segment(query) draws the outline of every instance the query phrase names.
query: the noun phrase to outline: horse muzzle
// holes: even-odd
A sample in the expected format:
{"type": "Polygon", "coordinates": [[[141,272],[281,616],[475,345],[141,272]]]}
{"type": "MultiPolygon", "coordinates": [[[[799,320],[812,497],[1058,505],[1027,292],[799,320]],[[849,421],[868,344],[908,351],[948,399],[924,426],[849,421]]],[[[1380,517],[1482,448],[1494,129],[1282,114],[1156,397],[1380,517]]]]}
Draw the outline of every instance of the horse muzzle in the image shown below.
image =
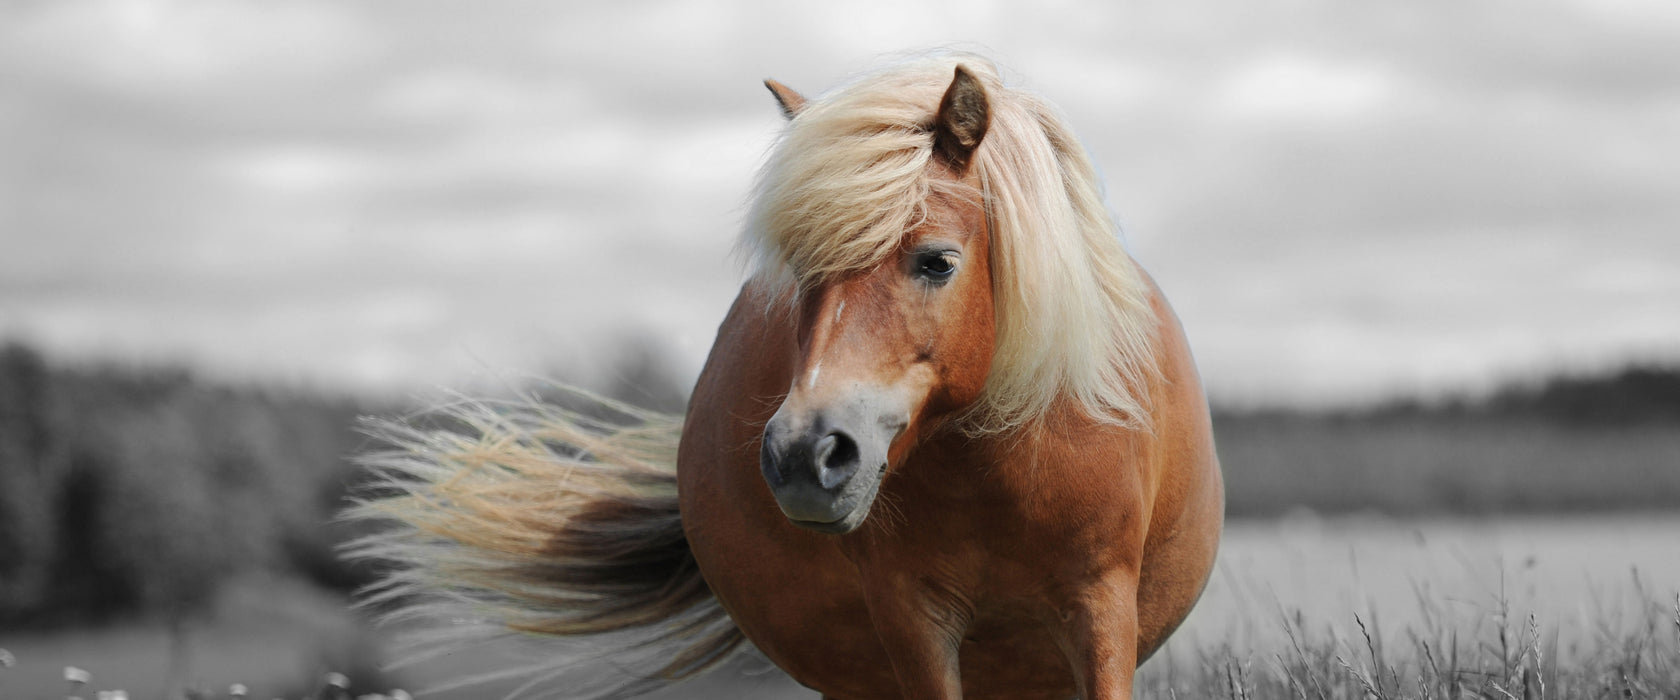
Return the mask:
{"type": "Polygon", "coordinates": [[[797,526],[830,534],[843,534],[858,528],[868,515],[886,470],[888,449],[908,421],[904,410],[892,410],[890,402],[863,395],[826,410],[806,411],[792,410],[786,402],[765,426],[761,450],[761,470],[782,512],[797,526]]]}

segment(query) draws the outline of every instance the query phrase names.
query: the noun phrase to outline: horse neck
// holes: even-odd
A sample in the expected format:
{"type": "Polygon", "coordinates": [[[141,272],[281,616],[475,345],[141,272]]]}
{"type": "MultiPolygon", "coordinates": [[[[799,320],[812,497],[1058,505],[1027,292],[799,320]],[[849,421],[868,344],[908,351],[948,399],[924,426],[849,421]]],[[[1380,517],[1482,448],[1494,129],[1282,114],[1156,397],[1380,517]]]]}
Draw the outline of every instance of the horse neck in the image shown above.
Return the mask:
{"type": "Polygon", "coordinates": [[[974,498],[988,498],[990,491],[1044,488],[1048,482],[1077,476],[1081,470],[1148,464],[1153,435],[1088,416],[1075,400],[1063,398],[1055,402],[1045,416],[1008,430],[979,433],[965,431],[953,423],[941,426],[912,450],[906,460],[906,471],[922,470],[974,498]]]}

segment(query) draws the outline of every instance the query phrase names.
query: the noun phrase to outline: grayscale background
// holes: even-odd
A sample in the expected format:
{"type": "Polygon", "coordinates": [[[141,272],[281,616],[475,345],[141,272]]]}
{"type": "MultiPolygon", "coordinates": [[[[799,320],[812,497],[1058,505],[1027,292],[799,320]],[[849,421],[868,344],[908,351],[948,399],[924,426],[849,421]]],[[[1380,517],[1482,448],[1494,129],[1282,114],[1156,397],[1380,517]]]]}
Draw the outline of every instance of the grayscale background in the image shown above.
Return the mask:
{"type": "MultiPolygon", "coordinates": [[[[153,692],[178,681],[298,694],[324,669],[371,669],[388,658],[386,638],[343,610],[346,591],[366,578],[329,554],[346,532],[330,520],[354,474],[354,415],[400,413],[450,393],[502,396],[545,376],[678,411],[744,271],[733,247],[754,173],[782,121],[761,80],[771,76],[812,96],[897,57],[940,47],[977,51],[1062,108],[1101,170],[1127,245],[1177,306],[1213,401],[1233,515],[1220,573],[1180,643],[1230,637],[1237,611],[1298,606],[1332,620],[1354,608],[1406,607],[1418,577],[1473,598],[1506,574],[1529,581],[1534,605],[1565,626],[1586,601],[1629,586],[1631,567],[1660,595],[1680,581],[1680,187],[1680,5],[1659,0],[1360,3],[864,2],[583,2],[15,0],[0,2],[0,485],[0,645],[18,656],[0,688],[60,695],[62,665],[88,667],[99,686],[153,692]]],[[[740,680],[766,697],[805,697],[771,672],[740,680]]],[[[466,672],[446,666],[368,677],[413,684],[466,672]]],[[[496,667],[492,651],[458,668],[496,667]]]]}

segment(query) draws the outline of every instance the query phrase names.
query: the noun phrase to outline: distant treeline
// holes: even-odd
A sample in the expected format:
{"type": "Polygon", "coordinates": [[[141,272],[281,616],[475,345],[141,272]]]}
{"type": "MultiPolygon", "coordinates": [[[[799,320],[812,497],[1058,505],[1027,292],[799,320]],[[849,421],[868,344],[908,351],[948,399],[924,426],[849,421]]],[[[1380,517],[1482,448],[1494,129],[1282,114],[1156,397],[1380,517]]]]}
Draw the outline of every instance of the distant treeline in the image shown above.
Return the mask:
{"type": "Polygon", "coordinates": [[[1358,410],[1323,411],[1283,410],[1215,410],[1215,434],[1227,482],[1228,510],[1234,516],[1270,516],[1302,508],[1326,513],[1368,511],[1395,515],[1450,514],[1478,516],[1514,513],[1622,510],[1680,510],[1680,368],[1637,366],[1595,376],[1562,376],[1503,389],[1486,398],[1395,402],[1358,410]]]}
{"type": "MultiPolygon", "coordinates": [[[[332,519],[359,477],[350,459],[371,447],[356,429],[358,415],[395,413],[399,408],[296,392],[214,385],[178,370],[59,367],[27,347],[0,346],[0,626],[96,621],[136,613],[189,610],[206,601],[227,576],[253,570],[279,572],[345,590],[368,578],[337,560],[333,547],[354,533],[332,519]]],[[[1444,513],[1473,515],[1541,511],[1680,508],[1680,369],[1632,368],[1605,376],[1560,378],[1498,392],[1487,399],[1392,403],[1358,411],[1215,410],[1216,438],[1227,480],[1229,511],[1235,517],[1276,515],[1303,508],[1324,512],[1374,511],[1398,515],[1444,513]]],[[[608,395],[667,411],[680,411],[686,391],[649,347],[626,347],[601,389],[608,395]]]]}
{"type": "Polygon", "coordinates": [[[1539,382],[1509,386],[1483,399],[1453,398],[1435,402],[1412,400],[1393,401],[1365,411],[1343,412],[1374,418],[1387,418],[1432,416],[1445,419],[1461,418],[1479,420],[1543,420],[1565,427],[1623,427],[1657,425],[1680,426],[1680,368],[1635,365],[1600,375],[1551,377],[1539,382]]]}
{"type": "Polygon", "coordinates": [[[330,522],[354,473],[347,459],[361,447],[354,420],[366,408],[351,402],[273,391],[212,386],[176,370],[68,369],[50,366],[36,351],[16,345],[0,348],[0,626],[94,621],[147,611],[187,612],[207,600],[227,575],[254,570],[282,571],[344,588],[359,578],[337,561],[331,548],[341,536],[330,522]]]}

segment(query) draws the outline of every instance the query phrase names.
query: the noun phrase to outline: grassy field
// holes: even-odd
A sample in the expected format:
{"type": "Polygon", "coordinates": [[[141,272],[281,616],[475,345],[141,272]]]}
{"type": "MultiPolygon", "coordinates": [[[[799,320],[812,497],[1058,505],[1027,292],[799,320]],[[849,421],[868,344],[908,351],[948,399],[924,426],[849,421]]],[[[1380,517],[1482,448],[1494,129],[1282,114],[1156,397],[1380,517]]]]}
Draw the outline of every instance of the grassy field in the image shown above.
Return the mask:
{"type": "MultiPolygon", "coordinates": [[[[1680,602],[1666,606],[1651,600],[1635,628],[1564,647],[1550,623],[1535,616],[1515,616],[1501,606],[1489,620],[1468,624],[1432,619],[1427,625],[1405,628],[1400,642],[1384,641],[1372,622],[1356,616],[1350,626],[1315,629],[1304,615],[1279,615],[1276,629],[1289,639],[1287,644],[1265,649],[1244,649],[1229,645],[1202,650],[1190,660],[1169,659],[1143,674],[1136,694],[1141,698],[1311,699],[1408,700],[1505,698],[1511,700],[1611,698],[1680,699],[1680,602]]],[[[1420,605],[1449,608],[1448,599],[1422,599],[1420,605]]]]}
{"type": "MultiPolygon", "coordinates": [[[[1191,620],[1139,675],[1139,698],[1421,699],[1432,698],[1680,698],[1680,523],[1678,516],[1399,520],[1298,515],[1232,522],[1216,574],[1191,620]]],[[[345,612],[343,598],[280,582],[244,579],[218,601],[217,612],[193,627],[183,670],[194,686],[218,691],[237,681],[251,686],[252,698],[310,697],[328,670],[350,674],[359,694],[403,687],[432,700],[481,700],[500,697],[518,686],[517,680],[431,693],[424,690],[552,653],[552,647],[527,643],[481,648],[381,673],[379,663],[395,658],[389,636],[367,632],[345,612]]],[[[105,631],[0,636],[0,645],[18,656],[18,665],[0,674],[0,699],[30,700],[63,697],[62,666],[75,665],[94,673],[94,688],[127,688],[132,698],[159,698],[172,664],[169,636],[162,625],[135,624],[105,631]]],[[[808,700],[817,696],[761,662],[749,658],[709,677],[653,695],[660,700],[808,700]]],[[[601,677],[589,672],[542,686],[541,691],[562,691],[601,677]]]]}
{"type": "Polygon", "coordinates": [[[1140,675],[1140,697],[1159,698],[1677,698],[1680,692],[1680,518],[1674,515],[1394,520],[1376,517],[1320,517],[1298,513],[1286,518],[1237,522],[1226,532],[1217,573],[1189,621],[1140,675]]]}
{"type": "Polygon", "coordinates": [[[396,687],[395,679],[380,671],[382,641],[346,610],[346,598],[293,581],[246,577],[227,585],[211,609],[187,622],[184,635],[172,635],[171,626],[160,619],[139,619],[104,627],[18,633],[0,630],[0,645],[16,659],[14,667],[0,670],[0,700],[42,700],[67,697],[70,687],[64,680],[65,666],[74,666],[90,673],[93,680],[78,694],[94,699],[96,691],[122,689],[134,700],[180,697],[167,693],[173,686],[204,691],[220,699],[234,682],[248,686],[252,699],[313,697],[327,672],[347,673],[356,692],[380,692],[396,687]]]}

